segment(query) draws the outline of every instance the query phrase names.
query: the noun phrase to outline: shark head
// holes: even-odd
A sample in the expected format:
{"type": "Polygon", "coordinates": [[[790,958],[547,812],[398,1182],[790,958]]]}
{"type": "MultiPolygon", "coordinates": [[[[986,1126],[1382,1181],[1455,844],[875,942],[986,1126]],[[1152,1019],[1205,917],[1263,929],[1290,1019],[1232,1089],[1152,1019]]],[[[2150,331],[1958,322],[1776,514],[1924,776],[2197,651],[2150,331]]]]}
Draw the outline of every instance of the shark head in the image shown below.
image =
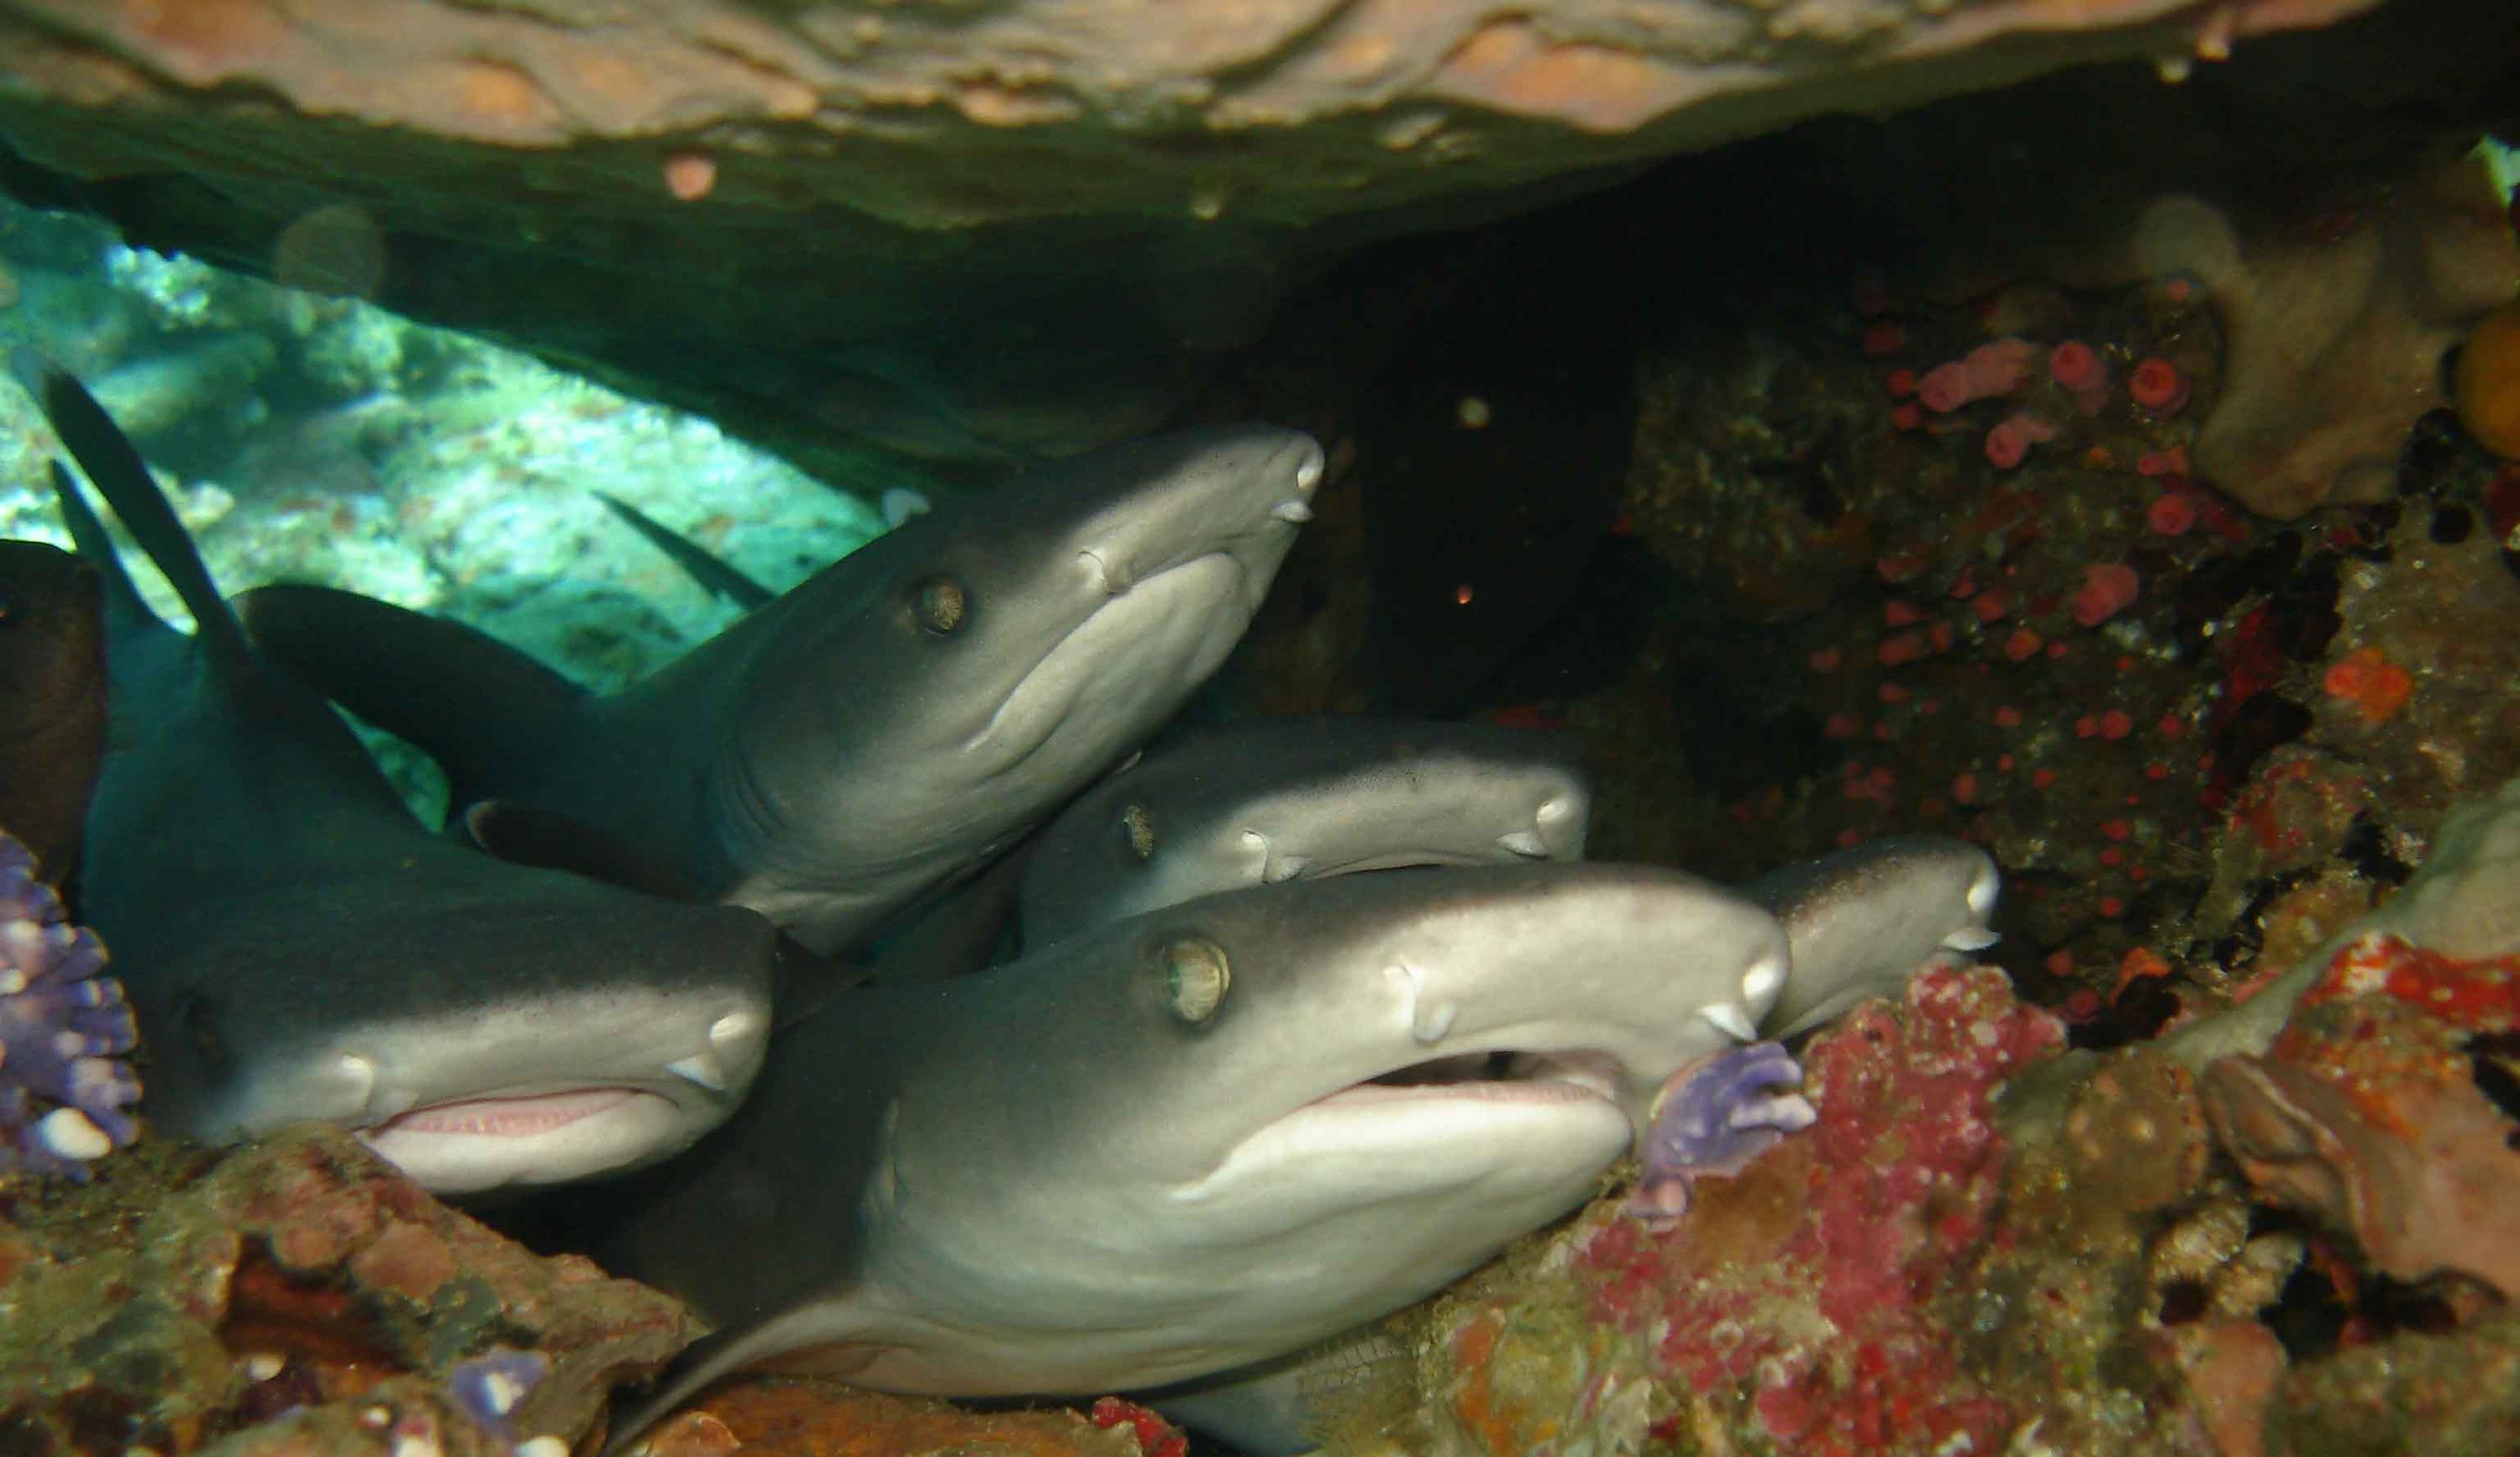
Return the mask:
{"type": "Polygon", "coordinates": [[[882,1388],[967,1394],[1123,1389],[1181,1380],[1273,1357],[1418,1299],[1588,1197],[1642,1127],[1661,1079],[1747,1034],[1785,979],[1786,944],[1774,918],[1722,888],[1672,870],[1574,865],[1368,874],[1229,891],[1073,937],[1017,964],[929,992],[939,1013],[911,1040],[861,1206],[866,1224],[859,1304],[890,1312],[879,1348],[855,1379],[882,1388]]]}
{"type": "Polygon", "coordinates": [[[1771,910],[1784,927],[1792,946],[1792,975],[1771,1015],[1764,1034],[1780,1039],[1811,1029],[1868,996],[1897,994],[1912,975],[1930,965],[1986,949],[1998,939],[1989,927],[2002,885],[1998,865],[1984,849],[1962,841],[1933,836],[1897,836],[1875,841],[1758,878],[1739,887],[1740,892],[1771,910]]]}
{"type": "Polygon", "coordinates": [[[769,610],[791,627],[752,663],[741,751],[715,792],[735,820],[734,841],[821,836],[811,872],[767,866],[733,896],[764,910],[810,944],[827,947],[857,927],[825,925],[815,878],[899,899],[1012,838],[1153,732],[1224,660],[1254,615],[1323,476],[1321,447],[1299,432],[1248,426],[1164,434],[1043,469],[1007,485],[914,518],[769,610]]]}
{"type": "MultiPolygon", "coordinates": [[[[259,898],[250,916],[196,916],[180,961],[135,945],[131,956],[162,964],[134,990],[154,1063],[148,1109],[163,1127],[206,1140],[250,1136],[304,1118],[342,1124],[428,1190],[453,1196],[565,1182],[650,1163],[687,1147],[733,1113],[759,1070],[769,1031],[778,937],[758,915],[737,908],[652,901],[550,873],[504,867],[486,892],[460,863],[435,876],[427,851],[394,899],[353,909],[349,888],[324,886],[259,898]]],[[[496,863],[448,845],[462,859],[496,863]]]]}
{"type": "Polygon", "coordinates": [[[1029,944],[1039,947],[1091,926],[1227,889],[1376,869],[1581,859],[1591,796],[1571,737],[1471,724],[1413,723],[1366,718],[1289,718],[1252,720],[1151,754],[1081,796],[1031,844],[1021,889],[1023,931],[1029,944]]]}

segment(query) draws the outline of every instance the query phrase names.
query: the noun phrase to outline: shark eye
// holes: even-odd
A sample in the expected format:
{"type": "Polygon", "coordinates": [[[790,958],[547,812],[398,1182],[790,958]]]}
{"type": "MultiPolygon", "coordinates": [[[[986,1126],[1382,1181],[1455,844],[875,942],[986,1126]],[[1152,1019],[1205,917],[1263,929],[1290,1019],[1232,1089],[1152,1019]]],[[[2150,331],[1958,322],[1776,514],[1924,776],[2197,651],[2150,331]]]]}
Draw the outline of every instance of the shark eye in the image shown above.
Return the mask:
{"type": "Polygon", "coordinates": [[[923,579],[915,590],[914,611],[920,624],[924,630],[942,636],[958,632],[967,619],[967,600],[963,588],[950,577],[939,575],[923,579]]]}
{"type": "Polygon", "coordinates": [[[1125,845],[1138,860],[1150,860],[1155,849],[1155,836],[1150,817],[1143,805],[1131,802],[1123,811],[1119,819],[1125,845]]]}
{"type": "Polygon", "coordinates": [[[22,614],[22,603],[15,589],[0,583],[0,624],[6,624],[13,621],[22,614]]]}
{"type": "Polygon", "coordinates": [[[1231,979],[1225,951],[1205,938],[1187,936],[1167,942],[1160,951],[1164,965],[1164,988],[1168,1006],[1175,1016],[1189,1025],[1202,1025],[1213,1019],[1229,989],[1231,979]]]}

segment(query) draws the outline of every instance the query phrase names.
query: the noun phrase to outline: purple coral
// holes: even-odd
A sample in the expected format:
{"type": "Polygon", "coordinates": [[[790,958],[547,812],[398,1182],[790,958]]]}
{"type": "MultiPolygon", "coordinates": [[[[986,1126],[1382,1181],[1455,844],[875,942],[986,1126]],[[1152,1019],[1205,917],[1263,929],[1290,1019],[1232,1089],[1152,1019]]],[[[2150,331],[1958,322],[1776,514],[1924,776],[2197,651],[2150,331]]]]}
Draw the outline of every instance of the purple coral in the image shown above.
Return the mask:
{"type": "Polygon", "coordinates": [[[68,925],[53,890],[35,879],[35,859],[19,842],[0,833],[0,1171],[21,1169],[84,1179],[87,1163],[135,1139],[138,1125],[127,1110],[141,1095],[137,1078],[120,1056],[133,1050],[137,1039],[133,1018],[119,982],[101,974],[107,960],[94,933],[68,925]]]}
{"type": "Polygon", "coordinates": [[[1731,1177],[1787,1134],[1811,1126],[1818,1115],[1795,1090],[1803,1082],[1803,1070],[1779,1043],[1763,1042],[1734,1048],[1701,1059],[1674,1075],[1661,1094],[1642,1148],[1643,1175],[1627,1212],[1649,1223],[1672,1220],[1687,1210],[1691,1181],[1702,1176],[1731,1177]]]}
{"type": "Polygon", "coordinates": [[[503,1439],[514,1439],[514,1413],[526,1394],[550,1374],[550,1362],[542,1352],[498,1346],[481,1355],[458,1364],[449,1375],[448,1387],[460,1406],[477,1424],[503,1439]]]}

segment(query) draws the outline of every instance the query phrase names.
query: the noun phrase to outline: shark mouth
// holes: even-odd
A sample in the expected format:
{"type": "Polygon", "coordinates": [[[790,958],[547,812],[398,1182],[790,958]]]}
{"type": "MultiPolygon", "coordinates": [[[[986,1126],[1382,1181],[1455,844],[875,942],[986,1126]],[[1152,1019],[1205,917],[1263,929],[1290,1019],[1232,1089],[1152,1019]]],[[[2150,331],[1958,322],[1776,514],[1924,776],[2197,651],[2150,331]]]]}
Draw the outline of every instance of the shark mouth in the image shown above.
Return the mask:
{"type": "Polygon", "coordinates": [[[1491,1049],[1453,1054],[1401,1067],[1326,1093],[1261,1125],[1179,1197],[1188,1202],[1226,1200],[1267,1189],[1306,1165],[1346,1167],[1358,1189],[1375,1184],[1390,1193],[1457,1188],[1500,1164],[1542,1165],[1571,1159],[1586,1165],[1580,1178],[1588,1179],[1631,1145],[1635,1130],[1617,1093],[1623,1063],[1606,1053],[1577,1049],[1541,1051],[1491,1049]]]}
{"type": "Polygon", "coordinates": [[[1563,1102],[1589,1099],[1616,1101],[1619,1064],[1607,1054],[1593,1052],[1521,1053],[1498,1050],[1449,1055],[1390,1071],[1318,1099],[1309,1107],[1348,1107],[1396,1099],[1441,1097],[1502,1102],[1563,1102]]]}
{"type": "Polygon", "coordinates": [[[424,1105],[355,1132],[363,1143],[434,1194],[469,1194],[501,1187],[565,1182],[643,1163],[681,1148],[698,1131],[690,1115],[662,1092],[628,1086],[591,1086],[545,1092],[464,1098],[424,1105]]]}
{"type": "Polygon", "coordinates": [[[655,1094],[628,1087],[597,1087],[530,1095],[459,1099],[415,1108],[365,1131],[379,1135],[394,1134],[530,1139],[613,1111],[634,1098],[661,1098],[655,1094]]]}

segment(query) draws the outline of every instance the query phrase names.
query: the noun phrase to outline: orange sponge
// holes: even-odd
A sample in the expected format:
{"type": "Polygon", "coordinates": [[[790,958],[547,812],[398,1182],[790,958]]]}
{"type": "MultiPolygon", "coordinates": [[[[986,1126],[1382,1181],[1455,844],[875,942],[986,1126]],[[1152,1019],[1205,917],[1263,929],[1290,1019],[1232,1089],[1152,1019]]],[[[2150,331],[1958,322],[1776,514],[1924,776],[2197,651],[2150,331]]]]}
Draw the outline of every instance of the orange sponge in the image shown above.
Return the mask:
{"type": "Polygon", "coordinates": [[[2504,459],[2520,460],[2520,301],[2490,312],[2476,327],[2460,351],[2453,379],[2457,415],[2470,436],[2504,459]]]}

